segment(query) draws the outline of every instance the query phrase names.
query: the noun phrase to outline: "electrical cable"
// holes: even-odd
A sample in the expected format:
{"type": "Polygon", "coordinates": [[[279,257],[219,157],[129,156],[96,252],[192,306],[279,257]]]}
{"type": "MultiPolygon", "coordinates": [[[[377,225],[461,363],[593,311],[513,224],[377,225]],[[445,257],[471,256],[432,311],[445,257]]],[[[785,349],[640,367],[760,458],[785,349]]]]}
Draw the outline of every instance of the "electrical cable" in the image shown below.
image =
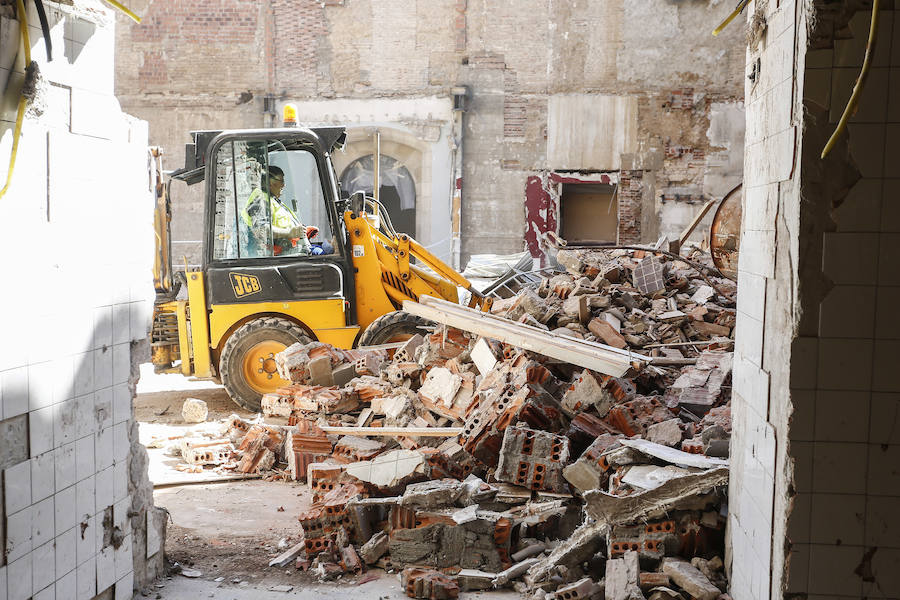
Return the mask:
{"type": "Polygon", "coordinates": [[[749,2],[751,0],[740,0],[736,8],[728,16],[712,33],[713,36],[718,36],[725,27],[740,14],[749,2]]]}
{"type": "Polygon", "coordinates": [[[849,118],[855,113],[857,104],[871,66],[872,57],[877,39],[877,32],[879,21],[879,0],[873,0],[872,15],[864,60],[860,73],[854,85],[851,96],[834,131],[822,151],[820,158],[824,159],[834,147],[838,138],[846,128],[849,118]]]}
{"type": "Polygon", "coordinates": [[[40,22],[45,45],[48,62],[52,61],[52,43],[49,24],[43,4],[42,0],[34,0],[35,7],[40,22]]]}
{"type": "MultiPolygon", "coordinates": [[[[20,95],[17,112],[13,141],[10,158],[8,172],[5,184],[0,191],[0,200],[4,197],[10,185],[15,165],[18,147],[24,116],[27,100],[24,90],[25,86],[23,82],[23,89],[20,95]]],[[[30,37],[28,31],[27,17],[23,0],[16,0],[17,10],[19,20],[19,24],[24,50],[24,54],[26,70],[26,83],[28,76],[28,72],[31,62],[30,37]]]]}
{"type": "Polygon", "coordinates": [[[141,23],[141,18],[125,6],[119,2],[115,0],[104,0],[109,4],[119,10],[125,14],[137,23],[141,23]]]}

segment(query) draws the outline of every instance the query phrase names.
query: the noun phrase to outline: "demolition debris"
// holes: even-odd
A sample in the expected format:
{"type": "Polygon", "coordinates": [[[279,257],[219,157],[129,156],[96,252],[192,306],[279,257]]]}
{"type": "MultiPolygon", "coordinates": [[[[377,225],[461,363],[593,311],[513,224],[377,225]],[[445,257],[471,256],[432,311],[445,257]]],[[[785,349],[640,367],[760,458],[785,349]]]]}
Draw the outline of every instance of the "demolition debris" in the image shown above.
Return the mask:
{"type": "Polygon", "coordinates": [[[488,314],[427,297],[403,308],[435,323],[393,350],[341,350],[319,342],[291,346],[276,357],[279,375],[293,383],[262,397],[263,416],[287,418],[286,426],[231,417],[218,440],[183,440],[180,450],[185,463],[304,482],[312,492],[313,504],[293,512],[302,541],[271,560],[271,567],[297,566],[326,580],[376,567],[399,573],[403,590],[411,598],[456,598],[460,592],[507,586],[541,599],[719,598],[728,588],[723,565],[727,483],[735,284],[700,273],[692,264],[644,251],[600,250],[559,251],[558,261],[566,270],[543,279],[539,286],[496,301],[488,314]]]}

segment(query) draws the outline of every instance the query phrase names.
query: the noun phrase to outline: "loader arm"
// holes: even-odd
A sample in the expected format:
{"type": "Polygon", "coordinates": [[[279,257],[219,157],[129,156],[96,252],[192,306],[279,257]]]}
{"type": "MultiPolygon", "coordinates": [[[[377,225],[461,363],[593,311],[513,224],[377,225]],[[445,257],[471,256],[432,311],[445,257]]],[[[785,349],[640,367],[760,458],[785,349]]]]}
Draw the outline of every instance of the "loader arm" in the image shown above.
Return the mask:
{"type": "Polygon", "coordinates": [[[471,293],[469,306],[489,310],[492,299],[481,294],[469,281],[406,234],[387,234],[375,228],[365,213],[345,210],[344,219],[350,239],[353,263],[356,273],[357,320],[363,330],[374,320],[385,313],[400,309],[405,300],[417,301],[420,296],[431,296],[459,303],[458,288],[463,288],[471,293]],[[432,272],[411,263],[413,257],[432,272]]]}

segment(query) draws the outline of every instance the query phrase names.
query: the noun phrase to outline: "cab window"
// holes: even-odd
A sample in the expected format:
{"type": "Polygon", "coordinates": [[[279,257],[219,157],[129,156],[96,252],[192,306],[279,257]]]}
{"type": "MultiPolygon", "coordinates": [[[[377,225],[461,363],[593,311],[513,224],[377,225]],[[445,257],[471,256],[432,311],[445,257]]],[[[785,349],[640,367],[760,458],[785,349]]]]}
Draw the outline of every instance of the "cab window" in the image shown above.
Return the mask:
{"type": "Polygon", "coordinates": [[[218,148],[215,166],[215,196],[213,260],[286,256],[306,257],[333,253],[334,241],[316,161],[312,153],[304,149],[287,147],[278,140],[261,141],[229,141],[218,148]]]}

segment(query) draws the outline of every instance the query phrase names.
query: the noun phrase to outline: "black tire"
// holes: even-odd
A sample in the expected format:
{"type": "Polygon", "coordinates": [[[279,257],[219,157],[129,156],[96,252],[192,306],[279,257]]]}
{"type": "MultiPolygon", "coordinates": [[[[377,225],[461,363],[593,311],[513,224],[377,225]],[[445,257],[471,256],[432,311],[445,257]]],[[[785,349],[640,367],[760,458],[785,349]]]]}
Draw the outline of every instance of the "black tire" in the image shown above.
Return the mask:
{"type": "Polygon", "coordinates": [[[423,333],[420,327],[434,326],[435,323],[421,317],[402,311],[395,311],[381,316],[371,323],[362,334],[359,340],[358,346],[367,346],[383,344],[407,339],[418,333],[423,333]]]}
{"type": "MultiPolygon", "coordinates": [[[[223,385],[233,401],[246,410],[253,412],[260,412],[263,392],[253,386],[246,376],[244,363],[250,353],[261,344],[273,342],[287,347],[295,343],[307,344],[312,341],[304,329],[286,319],[275,317],[266,317],[251,321],[238,328],[227,340],[220,358],[219,372],[223,385]]],[[[269,371],[275,364],[265,362],[265,366],[268,380],[282,381],[275,372],[274,377],[269,371]]]]}

